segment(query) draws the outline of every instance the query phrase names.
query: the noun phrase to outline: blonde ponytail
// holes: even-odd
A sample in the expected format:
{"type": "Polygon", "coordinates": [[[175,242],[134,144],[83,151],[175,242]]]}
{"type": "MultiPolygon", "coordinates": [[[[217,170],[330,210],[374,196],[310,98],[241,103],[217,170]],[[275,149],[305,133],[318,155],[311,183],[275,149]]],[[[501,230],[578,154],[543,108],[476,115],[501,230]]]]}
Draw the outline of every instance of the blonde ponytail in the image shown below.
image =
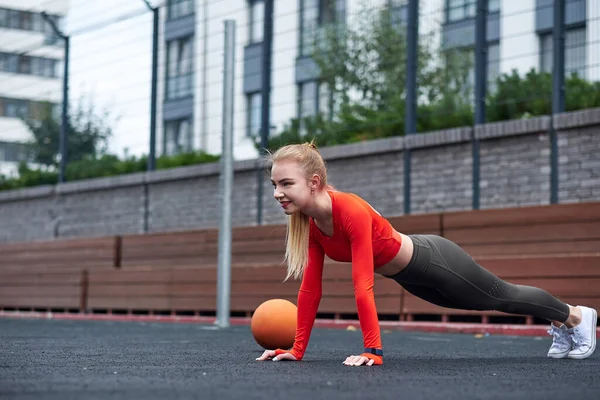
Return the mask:
{"type": "Polygon", "coordinates": [[[287,263],[287,274],[284,280],[285,281],[292,277],[295,279],[301,278],[305,267],[308,261],[308,251],[310,226],[309,217],[303,213],[297,212],[289,217],[287,228],[286,243],[286,250],[285,259],[287,263]]]}

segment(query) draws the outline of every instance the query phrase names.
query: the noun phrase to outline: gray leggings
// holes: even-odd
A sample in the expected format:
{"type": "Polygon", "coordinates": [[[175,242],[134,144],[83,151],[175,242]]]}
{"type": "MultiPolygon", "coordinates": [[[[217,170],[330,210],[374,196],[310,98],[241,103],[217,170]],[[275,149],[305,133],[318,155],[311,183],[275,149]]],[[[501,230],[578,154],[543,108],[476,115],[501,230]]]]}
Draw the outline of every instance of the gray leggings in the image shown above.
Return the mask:
{"type": "Polygon", "coordinates": [[[472,310],[492,310],[515,314],[528,315],[547,320],[565,322],[569,315],[569,306],[543,290],[535,287],[511,284],[499,278],[476,263],[473,258],[455,243],[442,237],[433,235],[410,235],[414,245],[414,253],[407,267],[395,275],[387,277],[395,280],[410,293],[431,303],[448,308],[472,310]]]}

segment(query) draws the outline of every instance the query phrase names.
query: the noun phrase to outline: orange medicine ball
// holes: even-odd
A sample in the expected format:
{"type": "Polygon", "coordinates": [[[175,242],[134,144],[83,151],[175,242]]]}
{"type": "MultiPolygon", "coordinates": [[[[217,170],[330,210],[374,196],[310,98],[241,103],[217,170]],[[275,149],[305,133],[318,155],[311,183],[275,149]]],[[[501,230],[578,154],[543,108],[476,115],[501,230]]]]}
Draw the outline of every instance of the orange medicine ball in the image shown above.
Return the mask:
{"type": "Polygon", "coordinates": [[[284,349],[288,349],[292,347],[294,342],[297,322],[297,309],[296,305],[289,301],[284,299],[272,299],[264,302],[258,306],[253,315],[251,321],[251,330],[256,342],[265,349],[272,350],[279,348],[284,349]]]}

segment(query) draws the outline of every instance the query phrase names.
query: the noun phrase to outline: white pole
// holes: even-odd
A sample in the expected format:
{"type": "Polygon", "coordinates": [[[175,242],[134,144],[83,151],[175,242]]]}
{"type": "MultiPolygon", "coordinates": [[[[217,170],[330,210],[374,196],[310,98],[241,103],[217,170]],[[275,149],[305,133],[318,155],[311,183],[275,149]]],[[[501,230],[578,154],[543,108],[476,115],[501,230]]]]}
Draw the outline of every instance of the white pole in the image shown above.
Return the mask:
{"type": "Polygon", "coordinates": [[[220,187],[220,197],[222,209],[221,213],[219,235],[217,294],[217,316],[215,324],[223,328],[229,327],[230,307],[231,272],[231,192],[233,177],[233,125],[234,103],[234,78],[235,56],[235,21],[227,19],[224,23],[225,31],[224,40],[223,101],[222,145],[220,187]]]}

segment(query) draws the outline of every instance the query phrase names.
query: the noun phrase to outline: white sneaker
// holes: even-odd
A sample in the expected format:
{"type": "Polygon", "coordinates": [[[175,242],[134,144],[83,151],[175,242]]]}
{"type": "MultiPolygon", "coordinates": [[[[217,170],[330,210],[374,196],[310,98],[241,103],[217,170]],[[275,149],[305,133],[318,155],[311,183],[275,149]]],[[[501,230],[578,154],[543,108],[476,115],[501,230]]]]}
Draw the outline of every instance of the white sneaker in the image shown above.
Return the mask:
{"type": "Polygon", "coordinates": [[[574,359],[585,359],[592,355],[596,346],[597,310],[587,307],[579,306],[582,312],[582,319],[581,323],[573,328],[573,349],[569,352],[568,357],[574,359]]]}
{"type": "Polygon", "coordinates": [[[569,354],[573,347],[572,332],[567,329],[565,325],[563,325],[559,328],[552,324],[551,323],[551,328],[546,332],[553,336],[553,342],[548,352],[547,356],[550,358],[560,359],[561,358],[566,358],[569,354]]]}

